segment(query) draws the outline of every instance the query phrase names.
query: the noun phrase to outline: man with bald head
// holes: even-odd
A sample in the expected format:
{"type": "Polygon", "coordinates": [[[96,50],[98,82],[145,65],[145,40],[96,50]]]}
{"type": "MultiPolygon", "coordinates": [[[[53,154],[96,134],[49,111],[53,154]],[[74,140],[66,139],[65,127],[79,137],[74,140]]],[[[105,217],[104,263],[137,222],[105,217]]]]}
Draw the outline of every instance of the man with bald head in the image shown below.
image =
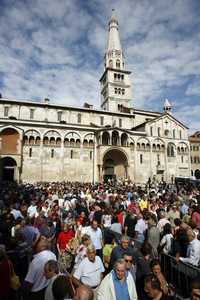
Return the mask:
{"type": "Polygon", "coordinates": [[[187,257],[178,257],[176,258],[177,262],[181,261],[187,263],[189,263],[193,265],[198,267],[200,263],[200,242],[196,237],[195,233],[192,229],[188,229],[186,233],[189,242],[187,250],[187,257]]]}
{"type": "Polygon", "coordinates": [[[93,300],[94,298],[94,294],[92,288],[91,288],[88,286],[84,285],[80,285],[76,290],[75,296],[74,296],[73,300],[93,300]]]}
{"type": "Polygon", "coordinates": [[[28,272],[25,279],[25,292],[26,294],[24,298],[30,300],[43,300],[44,296],[45,290],[49,282],[49,280],[45,277],[44,272],[44,267],[46,263],[50,260],[54,260],[55,261],[57,260],[55,254],[49,250],[49,243],[45,238],[41,237],[40,238],[35,246],[35,250],[36,254],[35,253],[34,257],[29,266],[28,272]]]}

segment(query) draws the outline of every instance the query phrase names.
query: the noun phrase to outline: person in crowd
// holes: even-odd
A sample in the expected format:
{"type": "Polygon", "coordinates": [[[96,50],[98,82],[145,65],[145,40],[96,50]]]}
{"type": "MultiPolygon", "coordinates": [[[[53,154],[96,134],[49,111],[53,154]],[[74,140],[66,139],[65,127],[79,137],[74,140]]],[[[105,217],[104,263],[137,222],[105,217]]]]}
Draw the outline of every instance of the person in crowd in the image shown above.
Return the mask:
{"type": "Polygon", "coordinates": [[[73,229],[72,228],[71,224],[67,223],[69,224],[63,224],[63,228],[59,234],[58,235],[57,242],[57,246],[58,254],[60,254],[65,250],[68,243],[75,235],[75,233],[73,229]]]}
{"type": "Polygon", "coordinates": [[[197,205],[195,208],[194,212],[192,214],[192,219],[196,225],[198,230],[200,231],[200,205],[197,205]]]}
{"type": "Polygon", "coordinates": [[[172,229],[171,224],[167,223],[164,225],[163,232],[163,236],[161,240],[159,245],[160,249],[159,253],[160,252],[164,252],[162,253],[169,254],[172,250],[173,240],[172,229]]]}
{"type": "Polygon", "coordinates": [[[193,265],[198,267],[200,262],[200,241],[197,239],[195,234],[193,230],[192,229],[188,229],[186,233],[189,242],[187,250],[187,257],[182,257],[180,256],[176,258],[177,263],[178,262],[181,261],[187,263],[189,263],[193,265]]]}
{"type": "Polygon", "coordinates": [[[157,219],[155,215],[156,214],[150,213],[147,216],[147,223],[148,227],[146,233],[146,239],[151,246],[152,248],[152,254],[155,259],[158,255],[158,253],[157,251],[160,241],[160,232],[157,226],[157,219]]]}
{"type": "Polygon", "coordinates": [[[47,287],[45,291],[45,295],[44,300],[54,300],[52,289],[52,286],[54,281],[58,275],[59,273],[59,269],[57,261],[53,260],[49,260],[45,265],[44,268],[44,274],[47,280],[48,278],[49,280],[49,282],[47,287]]]}
{"type": "Polygon", "coordinates": [[[153,259],[150,263],[150,267],[152,272],[158,280],[160,284],[160,286],[165,296],[166,295],[167,295],[169,291],[169,287],[164,275],[163,274],[161,270],[161,268],[160,263],[158,259],[153,259]]]}
{"type": "Polygon", "coordinates": [[[38,229],[34,225],[33,227],[34,219],[30,219],[28,216],[25,220],[25,222],[22,226],[20,230],[21,233],[24,239],[27,243],[30,246],[34,247],[34,244],[37,243],[37,242],[40,237],[40,233],[38,229]]]}
{"type": "Polygon", "coordinates": [[[125,252],[122,256],[122,257],[124,260],[126,264],[126,270],[130,272],[134,280],[135,283],[136,281],[136,265],[134,263],[133,256],[128,253],[125,252]]]}
{"type": "Polygon", "coordinates": [[[124,259],[120,258],[115,263],[114,268],[102,281],[97,292],[97,300],[103,300],[107,299],[112,300],[136,300],[137,298],[137,294],[134,280],[130,272],[126,271],[126,263],[124,259]]]}
{"type": "Polygon", "coordinates": [[[93,300],[94,298],[94,294],[93,290],[89,287],[85,285],[80,285],[76,290],[73,300],[93,300]]]}
{"type": "Polygon", "coordinates": [[[73,296],[74,298],[75,290],[71,281],[70,276],[68,276],[60,274],[55,279],[52,285],[52,288],[53,300],[72,300],[73,296]]]}
{"type": "Polygon", "coordinates": [[[169,296],[164,294],[159,281],[155,275],[151,274],[149,275],[147,275],[145,279],[144,289],[150,299],[157,300],[172,300],[175,298],[171,296],[169,296]]]}
{"type": "Polygon", "coordinates": [[[162,235],[163,231],[163,229],[166,223],[169,223],[170,225],[170,222],[167,218],[166,212],[163,210],[161,210],[160,213],[160,218],[158,222],[157,226],[161,235],[162,235]]]}
{"type": "Polygon", "coordinates": [[[103,277],[103,272],[104,274],[105,269],[102,262],[100,257],[96,255],[96,249],[94,245],[90,244],[87,248],[87,257],[82,260],[78,267],[75,271],[73,275],[74,278],[78,280],[83,284],[90,286],[91,288],[96,289],[99,285],[103,277]]]}
{"type": "Polygon", "coordinates": [[[110,230],[114,232],[115,233],[119,234],[120,236],[122,233],[122,227],[121,223],[118,222],[117,218],[118,217],[114,215],[112,218],[112,220],[110,230]]]}
{"type": "Polygon", "coordinates": [[[150,244],[146,241],[142,244],[142,245],[140,249],[141,255],[137,258],[136,265],[136,283],[137,291],[139,299],[144,297],[144,280],[145,276],[151,272],[150,264],[151,260],[152,252],[152,248],[150,244]]]}
{"type": "Polygon", "coordinates": [[[24,289],[25,295],[26,293],[25,299],[32,300],[43,300],[44,296],[45,290],[48,284],[48,279],[45,278],[44,271],[44,267],[46,263],[50,260],[57,260],[55,254],[49,250],[49,243],[46,239],[41,237],[37,242],[35,246],[35,253],[34,257],[29,266],[28,272],[25,278],[25,291],[24,289]]]}
{"type": "Polygon", "coordinates": [[[9,300],[11,295],[10,279],[11,271],[11,270],[13,267],[12,263],[8,258],[6,254],[6,249],[1,244],[0,251],[0,299],[7,300],[9,300]]]}
{"type": "Polygon", "coordinates": [[[102,232],[98,225],[98,221],[94,219],[91,223],[91,226],[88,227],[86,232],[90,237],[92,244],[94,245],[96,250],[96,254],[102,258],[102,253],[103,241],[102,232]]]}
{"type": "Polygon", "coordinates": [[[137,219],[135,214],[134,214],[132,210],[129,210],[127,216],[125,217],[124,226],[125,234],[130,237],[133,238],[135,237],[135,226],[137,222],[137,219]]]}
{"type": "Polygon", "coordinates": [[[171,208],[170,206],[168,213],[167,214],[167,218],[170,222],[172,227],[174,227],[175,226],[174,221],[174,220],[178,218],[179,220],[180,218],[180,211],[176,204],[173,204],[171,208]]]}
{"type": "Polygon", "coordinates": [[[145,232],[147,228],[147,226],[144,220],[142,213],[139,213],[137,216],[137,222],[135,226],[135,235],[136,239],[142,243],[143,241],[144,243],[145,236],[145,232]]]}
{"type": "Polygon", "coordinates": [[[87,247],[91,244],[91,240],[89,235],[85,234],[82,237],[80,246],[78,247],[76,255],[75,260],[74,270],[76,270],[81,262],[86,256],[87,258],[87,247]]]}
{"type": "Polygon", "coordinates": [[[112,251],[116,245],[115,241],[115,237],[112,233],[108,233],[105,237],[104,235],[104,244],[105,244],[103,248],[103,262],[106,270],[108,270],[110,261],[110,258],[112,251]]]}
{"type": "Polygon", "coordinates": [[[120,241],[120,245],[119,245],[115,247],[114,248],[111,253],[110,259],[109,270],[112,270],[113,266],[117,259],[122,258],[122,256],[125,252],[131,254],[131,255],[133,254],[133,250],[131,246],[130,245],[130,238],[128,236],[124,235],[122,235],[120,241]]]}

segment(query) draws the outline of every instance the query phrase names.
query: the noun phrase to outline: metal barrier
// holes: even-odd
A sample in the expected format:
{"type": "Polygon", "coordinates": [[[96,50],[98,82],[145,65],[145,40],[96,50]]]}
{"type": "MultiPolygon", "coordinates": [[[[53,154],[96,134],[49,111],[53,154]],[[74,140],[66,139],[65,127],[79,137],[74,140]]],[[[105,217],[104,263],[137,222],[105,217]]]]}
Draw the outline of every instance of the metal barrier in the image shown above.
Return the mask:
{"type": "Polygon", "coordinates": [[[198,276],[200,276],[200,269],[192,265],[181,262],[177,263],[174,257],[162,253],[161,256],[161,267],[164,274],[166,278],[168,283],[172,284],[175,288],[177,293],[183,297],[184,298],[190,297],[191,291],[191,281],[198,276]]]}

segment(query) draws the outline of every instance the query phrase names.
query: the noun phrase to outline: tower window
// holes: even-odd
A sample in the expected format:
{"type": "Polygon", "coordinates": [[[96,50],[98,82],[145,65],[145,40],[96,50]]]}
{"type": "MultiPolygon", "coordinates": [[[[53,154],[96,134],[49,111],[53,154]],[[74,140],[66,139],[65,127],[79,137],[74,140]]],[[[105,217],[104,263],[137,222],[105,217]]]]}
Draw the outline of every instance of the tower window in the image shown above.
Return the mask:
{"type": "Polygon", "coordinates": [[[92,151],[90,151],[90,160],[92,160],[92,151]]]}
{"type": "Polygon", "coordinates": [[[180,129],[179,134],[180,139],[182,139],[182,131],[180,129]]]}
{"type": "Polygon", "coordinates": [[[125,93],[125,89],[122,89],[122,95],[126,94],[125,93]]]}
{"type": "Polygon", "coordinates": [[[114,80],[118,79],[117,78],[117,73],[114,73],[114,80]]]}
{"type": "Polygon", "coordinates": [[[73,150],[71,150],[70,153],[70,158],[73,159],[73,150]]]}
{"type": "Polygon", "coordinates": [[[34,109],[30,109],[30,119],[34,119],[34,109]]]}
{"type": "Polygon", "coordinates": [[[143,156],[144,155],[140,154],[140,164],[144,163],[143,162],[143,156]]]}
{"type": "Polygon", "coordinates": [[[157,165],[160,166],[160,156],[161,155],[157,154],[157,165]]]}
{"type": "Polygon", "coordinates": [[[32,157],[32,148],[29,148],[29,157],[32,157]]]}
{"type": "Polygon", "coordinates": [[[104,117],[102,115],[100,118],[100,125],[103,126],[104,124],[104,117]]]}
{"type": "Polygon", "coordinates": [[[182,155],[181,157],[181,163],[185,162],[184,161],[184,159],[182,155]]]}
{"type": "Polygon", "coordinates": [[[54,156],[55,152],[54,154],[54,149],[51,149],[51,158],[54,158],[54,156]]]}
{"type": "Polygon", "coordinates": [[[109,67],[112,68],[113,66],[113,61],[111,60],[109,60],[109,67]]]}
{"type": "Polygon", "coordinates": [[[116,68],[120,68],[120,60],[117,60],[116,63],[116,68]]]}
{"type": "Polygon", "coordinates": [[[174,140],[176,136],[175,133],[175,129],[173,129],[173,136],[174,140]]]}
{"type": "Polygon", "coordinates": [[[81,114],[79,112],[78,115],[77,119],[78,123],[81,123],[81,114]]]}
{"type": "Polygon", "coordinates": [[[60,112],[57,112],[57,119],[59,123],[62,119],[62,111],[58,111],[60,112]]]}
{"type": "Polygon", "coordinates": [[[175,146],[172,144],[168,144],[167,151],[167,156],[170,157],[175,157],[175,146]]]}
{"type": "Polygon", "coordinates": [[[118,92],[118,89],[116,87],[115,89],[115,94],[119,93],[118,92]]]}
{"type": "Polygon", "coordinates": [[[151,125],[150,130],[150,135],[153,136],[153,127],[151,125]]]}
{"type": "Polygon", "coordinates": [[[121,129],[122,125],[122,119],[120,117],[119,122],[119,126],[121,129]]]}
{"type": "Polygon", "coordinates": [[[7,107],[6,105],[4,108],[4,117],[8,117],[9,109],[8,105],[7,107]]]}
{"type": "Polygon", "coordinates": [[[159,138],[161,134],[161,130],[159,126],[158,128],[158,134],[159,138]]]}

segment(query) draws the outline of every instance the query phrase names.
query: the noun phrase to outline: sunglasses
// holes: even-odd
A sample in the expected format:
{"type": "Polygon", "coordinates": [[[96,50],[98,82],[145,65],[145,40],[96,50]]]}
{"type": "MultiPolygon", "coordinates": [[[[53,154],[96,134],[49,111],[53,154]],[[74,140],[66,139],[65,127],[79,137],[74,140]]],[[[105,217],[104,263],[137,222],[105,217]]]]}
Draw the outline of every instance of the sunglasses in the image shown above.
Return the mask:
{"type": "Polygon", "coordinates": [[[129,263],[128,262],[132,263],[134,261],[132,260],[125,259],[125,262],[129,263]]]}

